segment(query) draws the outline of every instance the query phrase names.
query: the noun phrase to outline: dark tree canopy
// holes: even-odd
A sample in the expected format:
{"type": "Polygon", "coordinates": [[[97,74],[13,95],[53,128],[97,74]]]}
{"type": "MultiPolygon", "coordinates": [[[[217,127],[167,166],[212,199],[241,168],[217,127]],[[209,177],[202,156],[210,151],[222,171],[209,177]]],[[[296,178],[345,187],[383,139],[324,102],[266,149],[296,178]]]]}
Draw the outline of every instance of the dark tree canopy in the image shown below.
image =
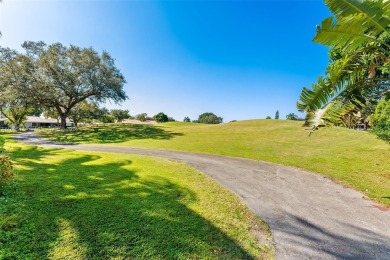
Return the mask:
{"type": "Polygon", "coordinates": [[[56,109],[61,119],[61,128],[65,128],[67,124],[65,120],[74,106],[79,103],[86,100],[98,103],[108,100],[118,103],[128,99],[123,89],[125,82],[124,77],[116,67],[113,59],[105,50],[100,56],[96,51],[91,48],[82,48],[72,45],[68,47],[64,46],[60,43],[47,45],[43,42],[33,42],[29,41],[22,45],[26,51],[27,55],[33,62],[35,68],[34,75],[36,82],[27,88],[29,93],[41,106],[56,109]]]}
{"type": "Polygon", "coordinates": [[[162,112],[161,112],[157,114],[153,117],[155,121],[159,123],[168,122],[168,120],[169,120],[167,115],[162,112]]]}
{"type": "Polygon", "coordinates": [[[286,117],[287,120],[298,120],[298,116],[293,113],[289,113],[286,117]]]}
{"type": "Polygon", "coordinates": [[[279,111],[277,110],[275,114],[275,119],[279,119],[279,111]]]}
{"type": "Polygon", "coordinates": [[[210,112],[207,112],[200,115],[197,121],[200,123],[209,124],[219,124],[223,122],[223,119],[210,112]]]}

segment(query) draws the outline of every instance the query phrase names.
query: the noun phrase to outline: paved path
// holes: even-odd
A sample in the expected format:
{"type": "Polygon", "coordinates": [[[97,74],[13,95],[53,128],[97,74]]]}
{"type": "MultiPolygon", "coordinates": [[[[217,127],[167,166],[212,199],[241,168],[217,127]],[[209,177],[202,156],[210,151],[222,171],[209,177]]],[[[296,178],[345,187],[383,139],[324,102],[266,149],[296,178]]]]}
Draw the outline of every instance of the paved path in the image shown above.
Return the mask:
{"type": "Polygon", "coordinates": [[[276,259],[390,259],[390,211],[362,198],[362,194],[353,190],[334,183],[328,179],[315,174],[292,168],[268,163],[245,159],[182,152],[95,145],[58,145],[46,140],[39,139],[32,133],[23,133],[15,137],[18,141],[55,148],[148,155],[181,161],[188,164],[211,177],[236,194],[246,203],[251,210],[270,225],[276,250],[276,259]]]}

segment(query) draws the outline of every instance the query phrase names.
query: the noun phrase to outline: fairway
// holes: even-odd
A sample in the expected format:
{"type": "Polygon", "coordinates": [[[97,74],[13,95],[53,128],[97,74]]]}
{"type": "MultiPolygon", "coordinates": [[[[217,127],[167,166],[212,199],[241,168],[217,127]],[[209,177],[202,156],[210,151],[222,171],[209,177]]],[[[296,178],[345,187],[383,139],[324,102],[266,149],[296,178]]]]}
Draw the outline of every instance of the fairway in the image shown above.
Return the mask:
{"type": "Polygon", "coordinates": [[[79,131],[59,132],[40,132],[40,134],[52,140],[73,143],[94,143],[133,147],[167,149],[223,155],[246,158],[265,161],[287,165],[319,173],[362,192],[371,198],[385,205],[390,205],[390,145],[378,139],[373,135],[367,132],[346,129],[337,127],[322,129],[316,132],[310,138],[300,122],[281,120],[249,120],[217,125],[208,125],[189,123],[168,123],[155,126],[124,124],[110,124],[81,127],[79,131]]]}
{"type": "Polygon", "coordinates": [[[131,258],[156,259],[184,259],[193,258],[246,259],[268,258],[272,256],[272,250],[268,243],[269,232],[266,226],[234,195],[204,175],[183,164],[162,159],[133,155],[127,155],[47,149],[19,144],[8,141],[6,147],[16,166],[17,182],[6,190],[6,196],[0,198],[0,258],[37,259],[116,259],[131,258]]]}

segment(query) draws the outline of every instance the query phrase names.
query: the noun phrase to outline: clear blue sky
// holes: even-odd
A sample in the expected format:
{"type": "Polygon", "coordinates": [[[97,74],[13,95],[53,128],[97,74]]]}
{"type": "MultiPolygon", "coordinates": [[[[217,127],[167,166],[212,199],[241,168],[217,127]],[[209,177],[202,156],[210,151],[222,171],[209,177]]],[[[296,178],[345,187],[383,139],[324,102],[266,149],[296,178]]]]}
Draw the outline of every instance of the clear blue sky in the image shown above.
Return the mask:
{"type": "MultiPolygon", "coordinates": [[[[224,121],[274,117],[276,110],[280,111],[281,118],[292,112],[298,114],[295,105],[303,86],[310,86],[325,69],[328,61],[326,48],[311,41],[315,33],[315,25],[331,15],[322,0],[224,1],[219,0],[211,1],[114,1],[72,0],[64,1],[4,0],[0,7],[0,29],[3,35],[0,41],[0,46],[19,49],[24,40],[42,40],[48,43],[60,42],[67,45],[72,44],[82,47],[92,47],[98,51],[107,50],[116,60],[116,64],[127,80],[125,89],[130,99],[121,105],[121,109],[129,109],[132,115],[145,112],[152,116],[161,111],[181,121],[186,115],[195,120],[202,112],[212,112],[224,118],[224,121]]],[[[105,104],[109,108],[117,108],[115,104],[105,104]]]]}

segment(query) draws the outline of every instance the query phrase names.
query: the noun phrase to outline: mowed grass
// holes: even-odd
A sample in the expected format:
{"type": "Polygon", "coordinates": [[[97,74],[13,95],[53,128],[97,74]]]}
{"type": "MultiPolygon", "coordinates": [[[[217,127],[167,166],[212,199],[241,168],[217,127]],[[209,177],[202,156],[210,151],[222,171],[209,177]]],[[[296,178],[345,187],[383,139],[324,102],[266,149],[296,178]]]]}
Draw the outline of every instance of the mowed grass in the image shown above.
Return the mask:
{"type": "Polygon", "coordinates": [[[19,144],[9,140],[6,147],[16,166],[16,181],[4,191],[6,195],[0,198],[0,259],[259,259],[272,258],[273,250],[270,245],[268,229],[237,197],[207,177],[186,165],[172,161],[143,156],[47,149],[19,144]]]}
{"type": "Polygon", "coordinates": [[[46,137],[56,141],[76,143],[95,143],[124,146],[187,151],[240,157],[266,161],[291,166],[318,173],[330,177],[343,184],[358,190],[380,203],[390,206],[390,145],[378,139],[373,135],[367,132],[346,129],[337,127],[318,130],[310,138],[300,122],[281,120],[250,120],[218,125],[208,125],[189,123],[168,123],[155,126],[151,126],[124,124],[117,124],[81,127],[79,131],[65,132],[41,133],[46,137]]]}

